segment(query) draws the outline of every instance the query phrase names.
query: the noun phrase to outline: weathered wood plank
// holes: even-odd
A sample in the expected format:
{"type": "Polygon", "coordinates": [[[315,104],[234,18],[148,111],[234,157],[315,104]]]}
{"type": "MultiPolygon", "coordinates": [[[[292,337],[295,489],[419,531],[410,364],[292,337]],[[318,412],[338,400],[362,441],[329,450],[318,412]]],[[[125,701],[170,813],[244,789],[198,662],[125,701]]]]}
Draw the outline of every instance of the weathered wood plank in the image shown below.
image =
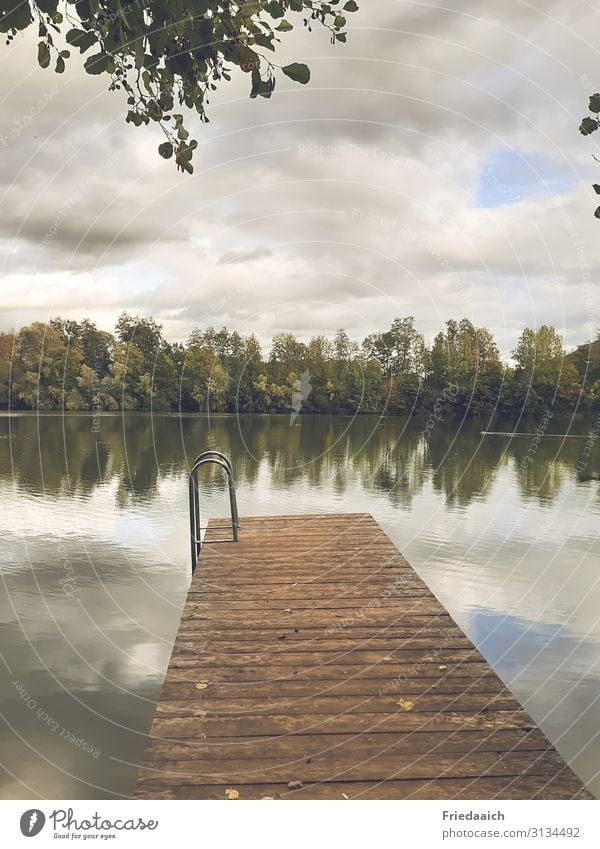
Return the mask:
{"type": "Polygon", "coordinates": [[[307,782],[337,780],[386,780],[402,778],[476,778],[484,776],[497,776],[514,777],[529,774],[537,775],[552,774],[564,766],[564,761],[554,749],[544,751],[478,752],[443,754],[439,752],[414,756],[410,754],[376,754],[362,760],[329,751],[324,758],[314,757],[309,761],[280,764],[271,758],[216,760],[193,759],[182,761],[148,757],[145,762],[144,783],[148,786],[155,784],[162,785],[223,783],[233,778],[237,784],[300,781],[307,782]]]}
{"type": "MultiPolygon", "coordinates": [[[[537,729],[530,731],[524,730],[500,729],[492,733],[483,731],[421,732],[387,733],[350,735],[329,734],[290,735],[270,739],[268,748],[269,756],[274,762],[286,762],[324,755],[330,751],[342,752],[356,762],[376,754],[402,753],[411,755],[430,754],[441,748],[445,751],[466,754],[476,751],[547,751],[550,745],[544,735],[537,729]]],[[[197,737],[189,738],[158,738],[150,737],[147,752],[154,759],[163,756],[175,760],[205,759],[214,764],[217,760],[265,758],[265,738],[230,737],[215,739],[197,737]]]]}
{"type": "MultiPolygon", "coordinates": [[[[241,799],[286,800],[395,800],[399,799],[432,800],[468,799],[472,800],[549,799],[587,799],[589,794],[581,787],[577,788],[564,780],[563,772],[548,776],[529,775],[506,778],[484,777],[460,779],[450,779],[443,777],[431,780],[380,780],[368,782],[338,781],[310,783],[292,789],[285,783],[245,784],[239,790],[241,799]]],[[[143,795],[152,798],[189,800],[194,799],[225,800],[225,785],[191,785],[183,783],[173,787],[157,785],[149,786],[143,795]]]]}
{"type": "Polygon", "coordinates": [[[525,711],[520,709],[512,711],[498,711],[477,714],[452,712],[423,714],[414,712],[389,714],[346,714],[290,716],[252,717],[235,718],[227,717],[209,717],[201,709],[195,717],[156,717],[152,727],[152,735],[173,738],[195,736],[203,732],[208,738],[237,737],[275,738],[282,735],[317,733],[326,734],[355,734],[394,733],[450,731],[522,729],[531,730],[535,728],[533,721],[525,711]]]}

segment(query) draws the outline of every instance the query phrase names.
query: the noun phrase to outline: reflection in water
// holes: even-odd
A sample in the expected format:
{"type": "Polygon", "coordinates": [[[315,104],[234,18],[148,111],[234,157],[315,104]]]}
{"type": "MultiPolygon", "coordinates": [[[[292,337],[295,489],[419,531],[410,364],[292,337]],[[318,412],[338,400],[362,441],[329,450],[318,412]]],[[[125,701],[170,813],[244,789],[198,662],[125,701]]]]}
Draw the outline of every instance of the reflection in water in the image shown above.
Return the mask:
{"type": "MultiPolygon", "coordinates": [[[[290,512],[369,511],[375,516],[594,792],[600,795],[595,763],[600,755],[598,647],[600,643],[598,563],[599,483],[581,480],[582,440],[546,436],[533,446],[530,438],[481,437],[477,423],[447,422],[423,435],[424,423],[394,419],[300,416],[292,426],[288,416],[198,417],[102,416],[96,434],[88,415],[0,417],[0,476],[3,600],[0,608],[3,739],[2,797],[98,798],[130,794],[177,626],[189,576],[185,477],[196,453],[210,446],[231,455],[235,468],[241,516],[290,512]]],[[[204,470],[203,507],[210,516],[226,513],[225,486],[216,467],[204,470]]],[[[586,461],[586,475],[599,473],[600,451],[595,444],[586,461]]],[[[581,421],[576,432],[585,434],[590,425],[581,421]]]]}

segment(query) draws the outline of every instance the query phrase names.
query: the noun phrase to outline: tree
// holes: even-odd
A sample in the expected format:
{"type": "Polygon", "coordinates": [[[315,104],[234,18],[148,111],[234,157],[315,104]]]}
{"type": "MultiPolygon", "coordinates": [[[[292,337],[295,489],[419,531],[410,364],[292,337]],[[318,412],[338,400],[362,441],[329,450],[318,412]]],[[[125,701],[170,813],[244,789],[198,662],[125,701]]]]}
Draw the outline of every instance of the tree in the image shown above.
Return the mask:
{"type": "Polygon", "coordinates": [[[429,401],[440,404],[440,397],[445,398],[445,403],[457,408],[469,409],[475,413],[494,406],[500,390],[502,378],[502,367],[497,346],[489,330],[484,327],[476,328],[469,319],[464,318],[459,321],[452,320],[446,321],[446,331],[440,333],[435,337],[429,358],[429,368],[427,382],[431,390],[429,401]]]}
{"type": "Polygon", "coordinates": [[[15,341],[14,360],[11,392],[13,396],[27,406],[40,409],[59,409],[65,406],[72,408],[77,408],[77,398],[71,394],[77,389],[77,380],[81,363],[81,352],[77,346],[67,346],[59,330],[49,324],[35,322],[19,330],[15,341]]]}
{"type": "Polygon", "coordinates": [[[81,350],[82,362],[94,371],[98,380],[107,375],[112,361],[112,351],[114,341],[110,333],[98,329],[95,324],[88,319],[78,322],[71,320],[65,320],[58,317],[50,321],[50,326],[60,332],[66,345],[75,345],[81,350]]]}
{"type": "Polygon", "coordinates": [[[280,383],[286,381],[291,373],[299,374],[305,366],[306,356],[306,345],[300,341],[291,333],[280,333],[273,337],[269,362],[272,377],[280,383]]]}
{"type": "Polygon", "coordinates": [[[8,407],[10,395],[10,385],[11,367],[15,342],[15,337],[13,332],[0,332],[0,406],[4,407],[8,407]]]}
{"type": "Polygon", "coordinates": [[[538,329],[525,328],[512,354],[516,364],[515,383],[520,390],[522,403],[531,408],[551,407],[558,401],[568,408],[581,392],[579,375],[574,365],[565,363],[565,352],[562,339],[554,327],[543,325],[538,329]]]}
{"type": "MultiPolygon", "coordinates": [[[[287,17],[303,16],[304,26],[311,30],[313,22],[329,30],[332,43],[346,41],[346,14],[359,10],[355,1],[349,0],[342,6],[341,0],[258,0],[251,2],[236,0],[66,0],[64,16],[59,9],[59,0],[0,0],[0,31],[7,34],[7,44],[20,32],[33,25],[37,26],[39,37],[37,56],[39,65],[63,73],[72,48],[86,55],[84,69],[90,74],[110,77],[109,90],[123,92],[127,101],[127,122],[137,126],[157,123],[165,136],[158,153],[166,159],[174,157],[178,170],[193,173],[191,160],[198,141],[190,138],[180,108],[195,110],[202,122],[208,122],[207,109],[210,96],[223,80],[229,81],[234,67],[251,76],[250,96],[269,98],[275,89],[277,64],[260,51],[275,51],[280,35],[295,28],[287,17]]],[[[306,65],[294,62],[279,69],[288,77],[301,84],[309,83],[310,71],[306,65]]]]}

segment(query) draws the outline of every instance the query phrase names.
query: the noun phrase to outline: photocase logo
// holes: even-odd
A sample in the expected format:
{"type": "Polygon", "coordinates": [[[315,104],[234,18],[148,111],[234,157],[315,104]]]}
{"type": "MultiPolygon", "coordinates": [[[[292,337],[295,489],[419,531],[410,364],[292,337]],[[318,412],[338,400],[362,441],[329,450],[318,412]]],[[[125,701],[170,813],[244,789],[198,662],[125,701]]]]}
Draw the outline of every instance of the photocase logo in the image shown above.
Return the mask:
{"type": "Polygon", "coordinates": [[[41,832],[45,824],[45,815],[40,809],[30,809],[23,813],[20,820],[20,828],[23,835],[29,837],[35,836],[41,832]]]}
{"type": "Polygon", "coordinates": [[[292,411],[290,417],[290,425],[294,423],[300,412],[303,403],[309,396],[312,390],[312,386],[310,382],[310,374],[309,370],[302,371],[299,379],[294,382],[294,392],[292,396],[292,411]]]}

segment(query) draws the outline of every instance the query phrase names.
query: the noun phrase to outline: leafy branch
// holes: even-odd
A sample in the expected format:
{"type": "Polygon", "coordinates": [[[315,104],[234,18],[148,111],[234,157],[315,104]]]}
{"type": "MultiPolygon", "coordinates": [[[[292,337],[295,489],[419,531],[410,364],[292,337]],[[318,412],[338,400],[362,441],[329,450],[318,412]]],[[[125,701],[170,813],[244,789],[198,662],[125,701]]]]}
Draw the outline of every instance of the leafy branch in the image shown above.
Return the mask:
{"type": "MultiPolygon", "coordinates": [[[[590,135],[599,129],[600,125],[600,93],[593,93],[589,99],[589,111],[593,113],[594,117],[587,116],[582,119],[579,129],[582,135],[586,136],[590,135]]],[[[594,191],[600,195],[600,184],[593,184],[594,191]]],[[[595,217],[600,219],[600,206],[598,206],[594,212],[595,217]]],[[[593,158],[599,161],[597,156],[592,154],[593,158]]]]}
{"type": "Polygon", "coordinates": [[[223,80],[230,81],[234,67],[250,75],[250,97],[270,98],[276,86],[277,71],[303,86],[310,81],[310,70],[305,64],[295,62],[280,68],[260,51],[275,51],[281,35],[294,29],[293,18],[299,16],[308,31],[317,23],[329,32],[332,44],[346,41],[346,15],[358,11],[355,0],[257,0],[251,3],[228,0],[61,0],[42,0],[0,0],[0,32],[5,33],[7,45],[20,32],[37,23],[39,38],[37,60],[43,69],[53,65],[56,73],[63,73],[72,52],[57,40],[86,55],[84,66],[87,73],[94,75],[108,74],[110,78],[109,90],[125,92],[127,104],[126,121],[136,126],[158,123],[166,139],[159,146],[159,154],[167,160],[174,157],[178,170],[193,173],[192,156],[197,144],[185,127],[184,109],[195,111],[203,123],[208,123],[207,109],[212,94],[223,80]]]}

